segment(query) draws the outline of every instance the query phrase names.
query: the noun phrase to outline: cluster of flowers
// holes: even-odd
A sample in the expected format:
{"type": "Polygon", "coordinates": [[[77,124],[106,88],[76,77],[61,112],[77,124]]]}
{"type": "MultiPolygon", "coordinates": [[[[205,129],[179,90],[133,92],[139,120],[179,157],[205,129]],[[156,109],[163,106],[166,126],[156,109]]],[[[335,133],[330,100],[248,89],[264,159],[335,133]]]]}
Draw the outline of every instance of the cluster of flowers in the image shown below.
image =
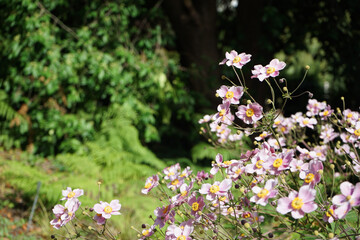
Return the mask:
{"type": "MultiPolygon", "coordinates": [[[[77,197],[84,195],[84,191],[81,189],[77,189],[71,190],[73,189],[67,186],[67,189],[62,191],[63,198],[59,200],[66,200],[64,206],[60,204],[55,205],[52,210],[56,218],[49,222],[55,229],[59,229],[65,225],[76,217],[75,213],[80,207],[81,203],[77,197]]],[[[113,215],[120,215],[121,203],[120,205],[119,200],[113,200],[109,203],[100,201],[100,203],[96,203],[91,209],[90,207],[90,212],[95,212],[93,219],[98,225],[105,225],[106,221],[113,215]]],[[[102,232],[104,233],[104,229],[102,232]]]]}
{"type": "MultiPolygon", "coordinates": [[[[222,100],[215,114],[206,116],[198,122],[207,125],[207,129],[202,128],[202,133],[213,133],[218,139],[217,143],[224,144],[229,141],[240,141],[246,135],[254,138],[256,147],[241,154],[237,159],[226,160],[218,153],[209,173],[202,171],[194,175],[189,167],[182,170],[179,164],[165,168],[162,173],[147,178],[142,194],[148,194],[155,187],[159,189],[165,204],[154,211],[155,218],[153,224],[139,232],[139,239],[148,239],[152,236],[176,240],[203,239],[231,239],[272,238],[276,229],[279,237],[291,236],[296,233],[303,237],[312,235],[319,239],[360,239],[359,207],[360,203],[360,183],[358,179],[360,172],[360,159],[358,153],[360,146],[360,113],[347,109],[335,111],[325,102],[309,99],[305,114],[299,112],[288,117],[284,117],[275,109],[265,112],[260,104],[255,101],[245,86],[245,79],[238,78],[241,86],[222,86],[215,92],[222,100]],[[237,126],[235,117],[242,121],[247,127],[237,126]],[[350,212],[355,212],[355,220],[347,221],[347,217],[351,217],[350,212]],[[247,105],[240,105],[241,99],[247,96],[247,105]],[[273,222],[271,227],[263,223],[266,218],[273,222]],[[318,136],[309,140],[309,134],[318,136]]],[[[285,98],[290,98],[292,93],[285,88],[281,89],[279,83],[284,82],[274,79],[287,64],[274,58],[267,66],[255,65],[252,71],[252,78],[256,78],[260,81],[266,81],[271,88],[269,79],[273,79],[285,98]]],[[[250,61],[251,55],[244,53],[239,54],[234,50],[226,54],[226,58],[220,63],[240,69],[250,61]]]]}

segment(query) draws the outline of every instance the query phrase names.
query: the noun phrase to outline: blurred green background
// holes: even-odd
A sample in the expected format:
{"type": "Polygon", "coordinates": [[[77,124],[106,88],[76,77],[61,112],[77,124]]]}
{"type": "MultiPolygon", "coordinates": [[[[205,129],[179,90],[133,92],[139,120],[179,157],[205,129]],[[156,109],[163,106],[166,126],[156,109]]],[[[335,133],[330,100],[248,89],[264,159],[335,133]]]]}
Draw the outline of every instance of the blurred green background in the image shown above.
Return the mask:
{"type": "MultiPolygon", "coordinates": [[[[140,191],[147,177],[178,161],[184,167],[189,165],[195,169],[206,169],[217,153],[199,134],[198,120],[205,114],[214,113],[220,101],[215,98],[215,90],[227,82],[221,79],[222,74],[234,79],[233,70],[218,66],[226,51],[234,50],[252,54],[252,61],[243,68],[250,90],[261,104],[270,93],[267,88],[254,79],[250,80],[252,66],[256,64],[266,65],[275,56],[288,64],[280,75],[288,80],[290,90],[295,88],[303,76],[305,64],[312,67],[299,92],[309,90],[320,101],[325,100],[334,107],[341,105],[340,97],[344,95],[347,108],[358,109],[360,86],[357,82],[360,66],[360,2],[356,0],[297,1],[293,0],[266,1],[262,0],[245,1],[227,0],[136,0],[105,1],[101,0],[56,1],[0,0],[0,185],[0,209],[1,216],[0,237],[15,239],[48,237],[55,232],[48,226],[52,217],[51,208],[61,197],[61,190],[68,187],[85,189],[84,204],[90,206],[95,203],[98,193],[97,181],[102,180],[101,195],[103,202],[118,198],[123,206],[123,214],[114,222],[122,231],[121,239],[135,239],[136,232],[129,229],[131,225],[139,227],[159,204],[155,198],[141,196],[140,191]],[[23,227],[28,218],[38,181],[42,182],[33,230],[27,232],[23,227]]],[[[290,102],[286,114],[304,110],[308,97],[304,95],[290,102]]]]}

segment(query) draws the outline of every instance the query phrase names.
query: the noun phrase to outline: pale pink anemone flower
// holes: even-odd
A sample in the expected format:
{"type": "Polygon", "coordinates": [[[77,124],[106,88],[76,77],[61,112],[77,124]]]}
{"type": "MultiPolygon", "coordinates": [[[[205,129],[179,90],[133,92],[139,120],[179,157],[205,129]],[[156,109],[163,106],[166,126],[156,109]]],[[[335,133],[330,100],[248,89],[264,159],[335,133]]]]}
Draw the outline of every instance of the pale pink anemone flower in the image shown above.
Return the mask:
{"type": "Polygon", "coordinates": [[[298,122],[300,127],[307,127],[313,129],[314,129],[314,125],[318,124],[317,123],[317,120],[314,118],[301,117],[297,119],[297,123],[298,122]]]}
{"type": "Polygon", "coordinates": [[[202,194],[206,194],[206,199],[210,201],[211,201],[215,200],[217,196],[225,196],[228,192],[232,185],[232,180],[230,179],[225,179],[220,183],[219,181],[215,181],[212,185],[208,183],[206,183],[202,185],[200,190],[198,191],[202,194]]]}
{"type": "Polygon", "coordinates": [[[180,164],[178,163],[177,163],[173,165],[165,168],[163,171],[163,172],[166,176],[164,178],[165,180],[169,180],[172,181],[177,178],[181,170],[180,164]]]}
{"type": "Polygon", "coordinates": [[[309,187],[311,186],[308,185],[307,185],[300,187],[299,192],[294,191],[290,192],[289,196],[287,197],[280,198],[278,201],[278,205],[276,209],[279,213],[284,214],[291,212],[292,217],[296,219],[298,219],[304,217],[305,213],[309,213],[315,211],[318,207],[316,203],[314,202],[316,194],[316,190],[309,187]]]}
{"type": "Polygon", "coordinates": [[[63,205],[58,204],[54,206],[53,211],[54,214],[56,218],[49,223],[56,229],[58,229],[63,226],[70,221],[75,218],[75,213],[78,209],[80,207],[81,203],[78,199],[73,199],[71,200],[66,202],[64,207],[63,205]]]}
{"type": "Polygon", "coordinates": [[[323,140],[325,144],[333,140],[340,135],[336,132],[335,131],[330,124],[326,124],[325,126],[321,126],[321,132],[319,137],[323,140]]]}
{"type": "Polygon", "coordinates": [[[328,211],[326,211],[324,216],[323,217],[323,221],[331,223],[335,220],[338,219],[338,218],[335,213],[334,211],[335,211],[337,207],[335,205],[331,205],[328,211]]]}
{"type": "Polygon", "coordinates": [[[315,99],[309,99],[306,107],[308,111],[306,114],[308,117],[312,117],[319,114],[320,112],[326,108],[326,101],[320,102],[315,99]]]}
{"type": "Polygon", "coordinates": [[[199,196],[197,199],[195,194],[189,198],[187,203],[191,208],[191,215],[198,217],[198,212],[203,210],[203,209],[205,205],[203,196],[199,196]]]}
{"type": "Polygon", "coordinates": [[[219,112],[214,115],[215,122],[218,124],[220,122],[228,125],[232,125],[233,119],[234,121],[234,117],[231,113],[230,108],[230,102],[225,102],[222,104],[218,105],[217,109],[218,111],[219,112]]]}
{"type": "Polygon", "coordinates": [[[159,185],[159,177],[156,175],[154,175],[148,178],[147,179],[145,183],[145,185],[143,189],[140,191],[144,194],[148,194],[152,188],[153,188],[159,185]]]}
{"type": "Polygon", "coordinates": [[[277,195],[278,191],[277,189],[274,189],[276,186],[278,182],[277,179],[271,179],[267,181],[263,189],[258,186],[254,186],[252,189],[252,191],[257,195],[255,195],[250,198],[250,202],[253,202],[260,205],[265,206],[267,205],[269,198],[273,198],[277,195]]]}
{"type": "Polygon", "coordinates": [[[102,217],[106,219],[108,219],[113,215],[118,215],[122,214],[118,211],[121,209],[121,205],[119,202],[119,200],[113,200],[109,203],[100,201],[100,203],[95,204],[93,208],[94,208],[94,210],[97,214],[101,214],[102,217]]]}
{"type": "Polygon", "coordinates": [[[235,50],[232,50],[230,53],[226,52],[225,56],[227,57],[222,61],[218,64],[221,65],[222,65],[226,63],[227,66],[233,66],[240,69],[247,63],[251,60],[251,56],[250,54],[242,53],[238,54],[235,50]]]}
{"type": "Polygon", "coordinates": [[[322,162],[318,160],[312,160],[309,162],[308,169],[308,170],[300,172],[299,177],[304,180],[304,185],[308,185],[313,188],[314,188],[316,184],[320,182],[321,178],[321,172],[323,169],[324,168],[322,162]]]}
{"type": "Polygon", "coordinates": [[[333,197],[332,202],[333,204],[337,205],[337,209],[334,211],[337,217],[340,219],[344,218],[345,215],[350,211],[352,207],[359,206],[360,204],[360,182],[355,185],[355,186],[349,182],[346,181],[340,184],[340,186],[341,194],[337,195],[333,197]]]}
{"type": "Polygon", "coordinates": [[[243,89],[243,87],[237,86],[238,87],[232,86],[230,88],[224,85],[222,85],[216,92],[223,100],[224,101],[230,101],[231,104],[239,104],[239,100],[242,96],[244,92],[243,89]]]}
{"type": "Polygon", "coordinates": [[[279,75],[279,71],[285,68],[286,65],[285,62],[280,61],[277,59],[273,59],[269,64],[264,67],[261,65],[255,65],[253,70],[252,71],[253,76],[250,78],[257,78],[261,81],[262,81],[267,78],[271,77],[275,77],[279,75]]]}
{"type": "Polygon", "coordinates": [[[156,226],[154,225],[153,224],[150,228],[142,230],[140,240],[144,240],[151,236],[156,232],[154,231],[156,226]]]}
{"type": "Polygon", "coordinates": [[[215,161],[216,162],[212,163],[212,167],[210,171],[210,174],[215,175],[219,171],[220,167],[223,168],[227,168],[236,160],[223,161],[223,157],[219,152],[216,156],[215,161]]]}
{"type": "Polygon", "coordinates": [[[284,150],[284,152],[270,157],[265,163],[264,161],[263,167],[267,170],[268,170],[271,175],[278,175],[283,171],[290,168],[290,164],[292,160],[294,155],[294,151],[292,150],[284,150]]]}
{"type": "Polygon", "coordinates": [[[191,191],[192,187],[193,188],[194,181],[195,180],[191,181],[189,185],[185,183],[183,183],[180,187],[180,193],[172,197],[171,200],[175,205],[181,205],[184,201],[185,203],[186,199],[191,191]]]}
{"type": "Polygon", "coordinates": [[[62,190],[62,192],[63,198],[60,200],[69,200],[78,198],[78,197],[83,195],[84,193],[83,189],[77,189],[71,190],[73,189],[69,187],[68,186],[66,190],[62,190]]]}
{"type": "Polygon", "coordinates": [[[174,206],[173,204],[169,204],[169,205],[161,207],[157,207],[154,211],[154,215],[158,218],[155,219],[154,225],[158,225],[160,229],[161,228],[164,227],[166,222],[171,221],[169,222],[174,222],[175,215],[175,211],[173,210],[174,206]]]}
{"type": "Polygon", "coordinates": [[[355,140],[356,140],[360,139],[360,121],[358,121],[358,123],[357,121],[355,125],[354,123],[355,126],[351,128],[346,128],[347,131],[352,134],[351,137],[352,138],[355,140]]]}
{"type": "Polygon", "coordinates": [[[247,124],[251,124],[255,123],[263,117],[262,113],[263,109],[263,108],[260,104],[256,103],[251,103],[246,106],[242,105],[238,107],[238,111],[235,114],[238,118],[242,120],[247,124]]]}
{"type": "Polygon", "coordinates": [[[186,221],[181,223],[180,226],[172,225],[169,226],[166,231],[166,235],[165,239],[168,240],[192,240],[192,238],[190,236],[194,230],[193,221],[194,220],[188,220],[186,221]]]}

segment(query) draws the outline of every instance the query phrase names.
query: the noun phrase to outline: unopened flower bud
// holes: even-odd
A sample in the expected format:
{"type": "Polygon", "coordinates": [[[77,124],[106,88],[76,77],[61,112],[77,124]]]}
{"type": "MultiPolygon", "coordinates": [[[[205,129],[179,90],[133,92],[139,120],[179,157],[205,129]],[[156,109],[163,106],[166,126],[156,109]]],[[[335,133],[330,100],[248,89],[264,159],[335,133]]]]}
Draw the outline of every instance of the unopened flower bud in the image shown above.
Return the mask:
{"type": "Polygon", "coordinates": [[[142,236],[139,234],[137,234],[137,237],[140,238],[142,236]]]}
{"type": "Polygon", "coordinates": [[[146,228],[146,224],[142,224],[142,228],[146,228]]]}
{"type": "Polygon", "coordinates": [[[344,101],[344,97],[342,95],[341,100],[344,101]]]}
{"type": "Polygon", "coordinates": [[[309,70],[310,68],[309,64],[308,66],[307,64],[305,67],[306,70],[309,70]]]}
{"type": "Polygon", "coordinates": [[[89,211],[92,212],[95,210],[92,208],[90,208],[89,211]]]}
{"type": "Polygon", "coordinates": [[[323,170],[321,168],[319,171],[318,169],[318,172],[321,176],[323,174],[323,170]]]}
{"type": "Polygon", "coordinates": [[[285,92],[289,92],[288,91],[287,87],[283,87],[283,91],[285,92]]]}
{"type": "Polygon", "coordinates": [[[247,104],[251,104],[251,100],[247,100],[247,104]]]}
{"type": "Polygon", "coordinates": [[[270,232],[268,235],[269,238],[273,238],[274,234],[273,236],[273,233],[270,232]]]}
{"type": "Polygon", "coordinates": [[[217,93],[214,95],[217,97],[219,97],[219,94],[217,93]]]}
{"type": "Polygon", "coordinates": [[[242,221],[241,219],[241,224],[243,225],[247,223],[247,221],[243,219],[242,221]]]}
{"type": "Polygon", "coordinates": [[[286,79],[283,78],[279,79],[279,83],[283,83],[285,80],[286,79]]]}
{"type": "Polygon", "coordinates": [[[88,228],[90,231],[94,229],[90,226],[88,226],[88,228]]]}
{"type": "Polygon", "coordinates": [[[313,93],[309,92],[308,94],[309,98],[312,98],[313,97],[313,93]]]}
{"type": "Polygon", "coordinates": [[[211,142],[213,141],[210,139],[208,139],[209,144],[211,142]]]}
{"type": "Polygon", "coordinates": [[[198,215],[202,215],[202,211],[198,211],[198,213],[197,211],[198,215]]]}
{"type": "Polygon", "coordinates": [[[345,161],[346,165],[350,166],[351,164],[351,162],[347,160],[345,161]]]}
{"type": "Polygon", "coordinates": [[[315,237],[316,236],[320,235],[319,234],[319,233],[316,229],[314,232],[315,237]]]}
{"type": "Polygon", "coordinates": [[[329,238],[334,238],[334,233],[330,233],[328,234],[329,238]]]}
{"type": "Polygon", "coordinates": [[[267,99],[266,102],[266,104],[272,104],[272,100],[271,99],[267,99]]]}
{"type": "Polygon", "coordinates": [[[245,188],[243,187],[242,187],[239,189],[241,193],[244,193],[245,192],[245,188]]]}
{"type": "Polygon", "coordinates": [[[335,168],[335,165],[334,164],[330,164],[330,168],[333,169],[335,168]]]}

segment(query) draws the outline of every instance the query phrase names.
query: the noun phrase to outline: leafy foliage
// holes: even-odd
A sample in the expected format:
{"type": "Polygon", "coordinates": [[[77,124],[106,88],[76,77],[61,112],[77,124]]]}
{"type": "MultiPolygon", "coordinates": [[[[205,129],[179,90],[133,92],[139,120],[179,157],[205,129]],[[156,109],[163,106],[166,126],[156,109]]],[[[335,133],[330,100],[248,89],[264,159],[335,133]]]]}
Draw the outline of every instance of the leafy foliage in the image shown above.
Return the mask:
{"type": "Polygon", "coordinates": [[[160,141],[159,130],[168,127],[173,115],[181,118],[188,117],[192,112],[192,100],[177,77],[179,73],[178,59],[166,51],[163,46],[171,43],[171,33],[166,25],[162,26],[159,20],[163,17],[159,11],[150,11],[149,20],[145,19],[145,1],[141,1],[136,4],[129,1],[118,3],[98,1],[83,1],[73,5],[70,11],[62,11],[69,8],[70,1],[47,1],[43,3],[24,0],[11,1],[13,2],[2,1],[0,40],[3,43],[1,47],[1,68],[0,79],[3,83],[3,90],[7,97],[5,102],[12,109],[23,112],[22,116],[28,120],[27,128],[21,124],[10,129],[10,121],[7,121],[2,135],[10,135],[17,139],[22,147],[28,146],[30,150],[45,155],[53,155],[60,152],[72,152],[77,150],[84,141],[94,139],[95,130],[100,129],[107,108],[113,104],[127,104],[139,114],[135,126],[140,129],[140,138],[143,142],[160,141]],[[176,113],[171,111],[177,109],[176,113]]]}

